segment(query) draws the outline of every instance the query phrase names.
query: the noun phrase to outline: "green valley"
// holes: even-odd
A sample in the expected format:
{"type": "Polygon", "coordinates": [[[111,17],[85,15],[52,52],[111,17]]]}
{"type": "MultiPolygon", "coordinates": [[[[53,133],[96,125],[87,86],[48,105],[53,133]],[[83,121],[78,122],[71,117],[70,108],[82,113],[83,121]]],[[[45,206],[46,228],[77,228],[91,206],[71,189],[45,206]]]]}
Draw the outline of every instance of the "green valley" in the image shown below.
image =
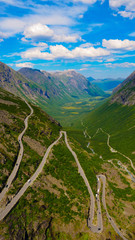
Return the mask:
{"type": "MultiPolygon", "coordinates": [[[[4,90],[5,84],[0,90],[0,110],[1,114],[0,123],[1,144],[0,145],[1,154],[0,156],[1,166],[0,170],[1,174],[0,183],[1,190],[0,213],[1,220],[0,235],[5,239],[45,239],[49,240],[54,239],[86,240],[93,239],[125,239],[134,239],[134,219],[135,177],[134,173],[135,159],[135,108],[133,104],[121,104],[118,100],[117,93],[121,96],[124,86],[110,98],[106,99],[105,95],[89,96],[85,97],[83,94],[69,101],[65,101],[64,95],[57,103],[57,97],[53,101],[53,92],[51,99],[45,106],[40,95],[34,100],[32,91],[29,84],[34,84],[30,82],[28,85],[29,95],[25,92],[28,103],[18,96],[4,90]],[[30,113],[30,106],[33,110],[29,118],[27,127],[22,140],[23,148],[23,152],[21,160],[18,167],[18,157],[20,146],[18,139],[19,134],[23,131],[26,120],[30,113]],[[9,186],[8,179],[16,166],[18,170],[9,186]],[[67,140],[62,135],[67,136],[67,140]],[[52,116],[59,121],[54,120],[52,116]],[[47,109],[45,113],[43,109],[47,109]],[[38,98],[38,105],[36,102],[38,98]],[[50,116],[46,113],[49,112],[50,116]]],[[[34,76],[38,77],[41,72],[34,76]]],[[[10,70],[12,74],[18,75],[10,70]]],[[[39,84],[37,79],[35,84],[39,84]]],[[[29,81],[27,77],[25,81],[29,81]]]]}

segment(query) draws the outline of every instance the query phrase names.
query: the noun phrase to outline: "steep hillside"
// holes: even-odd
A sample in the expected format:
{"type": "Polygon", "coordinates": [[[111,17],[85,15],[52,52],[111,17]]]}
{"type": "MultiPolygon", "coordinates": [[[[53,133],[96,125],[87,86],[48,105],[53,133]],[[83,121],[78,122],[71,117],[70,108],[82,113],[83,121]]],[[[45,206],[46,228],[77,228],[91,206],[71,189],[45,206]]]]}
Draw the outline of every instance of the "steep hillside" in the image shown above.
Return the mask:
{"type": "MultiPolygon", "coordinates": [[[[2,166],[1,170],[0,189],[4,186],[5,182],[16,159],[16,154],[17,156],[19,146],[18,144],[17,137],[24,127],[24,120],[30,111],[26,103],[19,98],[8,92],[0,88],[0,136],[1,140],[0,149],[1,162],[2,166]]],[[[29,133],[27,137],[24,137],[25,141],[29,146],[30,142],[32,147],[38,148],[38,141],[36,146],[36,141],[32,143],[32,139],[38,140],[40,143],[41,138],[41,146],[39,145],[39,154],[41,148],[41,152],[45,150],[48,145],[59,135],[60,124],[49,116],[47,114],[37,107],[33,106],[34,112],[32,121],[30,120],[31,127],[29,127],[29,133]],[[44,143],[42,138],[41,136],[44,136],[44,143]]]]}
{"type": "MultiPolygon", "coordinates": [[[[119,225],[121,229],[126,232],[126,239],[135,239],[135,233],[132,225],[135,220],[134,215],[135,184],[135,106],[124,106],[120,104],[107,102],[87,115],[82,122],[82,132],[78,130],[68,130],[68,135],[76,139],[80,143],[83,148],[87,148],[90,152],[90,154],[94,154],[94,156],[100,159],[100,161],[97,158],[96,162],[100,162],[102,174],[106,176],[107,183],[106,184],[106,196],[107,208],[110,214],[113,218],[119,225]]],[[[93,166],[95,165],[93,162],[93,166]]]]}
{"type": "Polygon", "coordinates": [[[105,96],[105,94],[102,90],[97,87],[97,88],[90,83],[88,81],[84,76],[80,74],[73,70],[66,71],[60,72],[49,73],[45,71],[41,71],[34,69],[27,68],[23,68],[19,70],[19,72],[29,79],[39,84],[43,87],[46,88],[46,95],[50,98],[54,98],[56,99],[57,97],[65,99],[66,95],[70,98],[78,98],[92,96],[105,96]]]}
{"type": "Polygon", "coordinates": [[[51,74],[47,72],[34,69],[26,68],[21,69],[20,72],[16,72],[5,64],[1,62],[0,65],[0,87],[1,87],[19,96],[23,96],[24,98],[40,107],[53,117],[59,121],[63,124],[71,124],[76,114],[81,117],[83,113],[82,108],[85,107],[85,112],[89,111],[90,107],[91,109],[95,108],[98,103],[102,100],[107,97],[103,91],[92,85],[88,81],[85,77],[79,74],[74,71],[71,71],[63,73],[56,73],[51,74]],[[65,114],[67,117],[67,121],[65,121],[65,114]],[[76,106],[77,104],[81,104],[81,106],[76,106]]]}
{"type": "Polygon", "coordinates": [[[113,94],[114,94],[112,98],[112,102],[116,102],[121,103],[125,105],[134,105],[135,103],[135,70],[131,75],[122,82],[119,86],[114,89],[113,94]]]}
{"type": "Polygon", "coordinates": [[[71,129],[68,129],[68,135],[73,138],[80,142],[82,148],[86,149],[97,158],[96,162],[100,163],[101,170],[103,175],[106,176],[107,183],[106,184],[106,196],[107,208],[110,214],[113,218],[119,225],[121,229],[125,232],[126,239],[135,239],[135,233],[132,225],[135,220],[134,215],[135,184],[135,105],[133,101],[134,83],[134,74],[132,74],[128,83],[117,92],[116,95],[122,93],[124,98],[125,88],[128,93],[128,105],[125,101],[124,103],[119,101],[112,102],[115,95],[111,98],[105,103],[101,106],[93,111],[87,114],[81,122],[82,126],[82,130],[80,132],[79,128],[75,130],[71,129]]]}
{"type": "Polygon", "coordinates": [[[79,96],[86,94],[86,93],[91,96],[105,96],[105,94],[102,90],[97,87],[93,85],[81,74],[76,72],[77,71],[71,70],[66,70],[68,71],[58,72],[52,73],[52,74],[56,79],[58,82],[62,82],[67,88],[68,92],[69,92],[74,96],[78,95],[79,96]]]}
{"type": "MultiPolygon", "coordinates": [[[[9,240],[32,239],[53,239],[80,240],[90,239],[97,240],[108,239],[110,235],[113,239],[117,238],[117,235],[109,224],[106,224],[106,217],[103,215],[104,223],[104,230],[100,235],[96,233],[91,232],[87,225],[87,221],[89,205],[89,195],[83,180],[78,172],[78,168],[74,158],[67,148],[62,137],[57,145],[52,148],[46,163],[41,173],[32,185],[31,183],[27,190],[7,216],[0,222],[0,238],[9,240]]],[[[34,111],[28,122],[28,128],[23,136],[24,154],[17,174],[4,198],[0,203],[0,215],[2,210],[15,199],[19,191],[25,183],[29,183],[31,177],[38,167],[48,147],[59,135],[60,125],[39,108],[31,104],[34,111]]],[[[24,127],[24,120],[30,112],[30,110],[25,102],[7,91],[0,89],[0,109],[1,113],[0,124],[1,143],[0,146],[1,153],[0,157],[1,165],[0,169],[1,173],[0,185],[1,189],[5,186],[8,177],[16,163],[16,159],[18,154],[19,146],[17,138],[24,127]]],[[[80,144],[76,141],[72,138],[73,142],[70,144],[79,156],[79,160],[87,174],[90,183],[95,193],[96,187],[96,180],[95,171],[101,171],[100,162],[100,158],[94,167],[95,159],[94,155],[88,155],[87,151],[80,148],[80,144]]]]}
{"type": "Polygon", "coordinates": [[[34,84],[23,76],[18,72],[15,71],[11,68],[5,64],[1,62],[0,63],[0,87],[4,88],[6,90],[19,96],[21,96],[29,98],[30,100],[34,100],[36,98],[36,94],[39,94],[40,92],[40,86],[34,84]]]}

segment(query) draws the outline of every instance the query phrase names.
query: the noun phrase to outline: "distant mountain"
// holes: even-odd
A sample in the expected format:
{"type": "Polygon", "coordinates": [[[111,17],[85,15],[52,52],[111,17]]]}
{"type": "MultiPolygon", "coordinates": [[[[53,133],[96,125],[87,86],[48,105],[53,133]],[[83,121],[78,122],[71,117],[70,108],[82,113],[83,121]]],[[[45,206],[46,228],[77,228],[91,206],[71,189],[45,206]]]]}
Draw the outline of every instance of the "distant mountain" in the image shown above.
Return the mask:
{"type": "MultiPolygon", "coordinates": [[[[89,105],[94,97],[96,98],[93,107],[98,103],[96,102],[102,100],[108,96],[107,94],[96,86],[92,84],[82,75],[72,70],[68,71],[51,73],[45,71],[41,71],[37,69],[25,68],[21,69],[17,72],[0,61],[0,87],[1,87],[14,94],[24,98],[39,106],[44,110],[50,115],[59,121],[61,121],[61,116],[63,119],[67,111],[67,106],[69,110],[70,109],[82,109],[77,106],[72,106],[79,102],[83,105],[83,101],[87,108],[89,108],[89,105]]],[[[70,114],[68,111],[68,116],[71,116],[75,114],[79,115],[79,111],[72,111],[70,114]]]]}
{"type": "Polygon", "coordinates": [[[135,103],[135,70],[130,76],[126,78],[123,82],[114,89],[113,94],[114,94],[111,101],[113,102],[117,102],[121,103],[125,105],[134,105],[135,103]]]}
{"type": "Polygon", "coordinates": [[[124,79],[120,78],[115,79],[111,78],[99,79],[95,79],[91,77],[86,78],[91,82],[91,83],[96,85],[104,91],[111,91],[121,83],[124,79]]]}
{"type": "Polygon", "coordinates": [[[102,90],[97,87],[94,86],[82,75],[73,70],[71,70],[60,72],[49,73],[45,71],[41,71],[36,69],[24,68],[23,68],[18,71],[22,74],[27,78],[39,84],[44,88],[46,88],[46,95],[50,98],[57,98],[57,97],[65,99],[66,99],[68,95],[69,98],[76,98],[92,96],[105,96],[105,94],[102,90]]]}

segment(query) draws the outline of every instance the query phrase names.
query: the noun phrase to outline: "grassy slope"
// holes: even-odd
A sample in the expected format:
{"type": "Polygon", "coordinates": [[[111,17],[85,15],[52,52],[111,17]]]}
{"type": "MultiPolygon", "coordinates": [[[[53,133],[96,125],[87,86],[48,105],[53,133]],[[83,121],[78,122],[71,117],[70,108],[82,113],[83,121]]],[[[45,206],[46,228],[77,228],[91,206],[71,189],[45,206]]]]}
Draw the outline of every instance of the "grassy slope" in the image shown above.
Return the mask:
{"type": "Polygon", "coordinates": [[[109,149],[107,145],[107,135],[100,131],[93,137],[98,128],[101,128],[105,131],[111,135],[110,140],[110,145],[115,149],[122,153],[131,158],[135,166],[135,155],[133,154],[135,151],[135,106],[130,107],[121,105],[116,103],[115,104],[111,104],[108,102],[103,105],[89,114],[84,120],[84,125],[87,126],[87,130],[88,134],[93,138],[90,141],[90,145],[99,156],[102,156],[103,160],[102,168],[107,177],[107,184],[108,188],[107,191],[109,197],[111,191],[112,199],[111,201],[107,196],[107,203],[110,213],[115,219],[121,227],[126,229],[128,235],[128,239],[134,239],[134,232],[131,226],[134,218],[133,217],[134,206],[135,192],[134,184],[131,179],[125,171],[117,165],[118,160],[120,160],[124,166],[128,167],[128,170],[133,173],[134,172],[130,165],[130,161],[117,153],[112,153],[109,149]],[[115,167],[107,161],[111,159],[114,159],[115,167]],[[120,216],[124,221],[119,222],[120,216]],[[118,202],[123,205],[118,207],[118,202]],[[130,206],[133,211],[130,211],[130,206]]]}
{"type": "Polygon", "coordinates": [[[84,119],[82,119],[83,124],[80,128],[80,120],[75,123],[74,128],[67,128],[68,135],[75,146],[74,147],[75,151],[78,152],[78,156],[81,163],[86,173],[90,183],[94,192],[96,192],[96,180],[95,175],[99,173],[105,174],[107,178],[106,198],[107,202],[107,206],[111,216],[115,219],[116,223],[123,229],[127,235],[127,239],[134,239],[135,234],[132,225],[134,221],[134,217],[133,215],[134,209],[135,189],[134,184],[131,180],[130,176],[118,165],[118,161],[121,161],[123,165],[127,167],[129,171],[133,174],[134,172],[130,164],[129,160],[117,153],[112,153],[107,145],[107,141],[108,135],[100,131],[94,136],[98,128],[101,128],[105,131],[111,135],[110,140],[110,145],[115,149],[122,153],[131,158],[135,166],[135,107],[130,105],[130,107],[121,105],[116,103],[111,105],[108,101],[98,108],[85,115],[84,119]],[[93,138],[89,138],[87,134],[86,138],[83,131],[87,130],[87,133],[93,138]],[[107,161],[111,159],[117,159],[112,161],[115,165],[107,161]],[[80,143],[80,148],[77,148],[76,141],[80,143]],[[91,149],[94,149],[95,154],[92,153],[91,149]],[[91,143],[87,149],[89,141],[91,143]],[[87,153],[86,158],[84,152],[87,153]]]}
{"type": "Polygon", "coordinates": [[[132,153],[135,149],[135,140],[134,136],[135,130],[134,125],[135,127],[135,107],[133,106],[130,107],[121,105],[116,103],[114,104],[109,104],[109,102],[108,102],[102,106],[94,111],[90,113],[84,121],[88,128],[88,130],[91,136],[95,133],[98,128],[102,128],[111,135],[110,141],[110,145],[111,145],[118,150],[124,153],[124,154],[128,154],[129,157],[132,157],[133,162],[135,161],[135,157],[132,153]]]}
{"type": "MultiPolygon", "coordinates": [[[[66,147],[62,139],[61,142],[55,147],[50,155],[42,173],[32,186],[26,192],[19,202],[5,219],[1,222],[0,233],[6,239],[45,239],[47,236],[47,240],[54,239],[73,239],[80,240],[97,239],[97,236],[89,231],[86,220],[87,218],[89,203],[89,198],[87,190],[81,177],[79,176],[77,167],[73,157],[66,147]]],[[[29,127],[23,139],[24,147],[24,154],[17,177],[14,181],[6,198],[2,204],[4,204],[8,202],[34,172],[42,158],[43,154],[41,150],[45,150],[53,140],[58,137],[60,127],[45,113],[40,109],[33,106],[34,110],[34,114],[29,121],[29,127]],[[35,145],[39,146],[37,151],[37,149],[35,145]]],[[[7,108],[6,110],[10,115],[9,119],[14,115],[14,125],[8,124],[8,135],[5,140],[3,134],[1,139],[5,146],[10,151],[14,152],[14,159],[17,155],[18,149],[17,137],[23,128],[23,123],[24,119],[29,112],[27,105],[21,100],[6,92],[1,89],[1,99],[2,99],[17,103],[17,108],[10,105],[6,107],[5,104],[1,104],[1,108],[7,108]],[[15,134],[14,142],[17,144],[11,150],[7,145],[15,134]],[[20,124],[18,119],[21,113],[22,117],[20,124]],[[14,126],[19,130],[11,131],[14,126]],[[16,114],[15,111],[19,111],[16,114]]],[[[93,156],[88,156],[88,152],[80,149],[80,144],[73,139],[73,143],[70,143],[76,152],[82,165],[84,168],[94,191],[96,190],[96,179],[95,174],[100,167],[100,163],[97,163],[94,167],[94,160],[93,156]],[[90,169],[86,169],[88,165],[90,169]]],[[[115,240],[115,234],[110,225],[106,222],[104,231],[98,238],[101,239],[109,237],[111,235],[115,240]]],[[[8,164],[12,163],[9,168],[9,174],[13,166],[13,162],[5,154],[5,159],[8,164]]],[[[3,163],[1,170],[6,169],[6,165],[3,163]]],[[[5,184],[5,179],[2,179],[3,185],[5,184]]]]}

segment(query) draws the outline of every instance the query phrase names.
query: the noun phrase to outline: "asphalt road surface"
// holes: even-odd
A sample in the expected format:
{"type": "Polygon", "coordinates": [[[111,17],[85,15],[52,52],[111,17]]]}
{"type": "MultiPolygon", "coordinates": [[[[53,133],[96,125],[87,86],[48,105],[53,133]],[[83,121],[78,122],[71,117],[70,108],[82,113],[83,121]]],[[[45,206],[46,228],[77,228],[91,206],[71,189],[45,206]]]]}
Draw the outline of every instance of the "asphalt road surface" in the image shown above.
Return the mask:
{"type": "Polygon", "coordinates": [[[102,180],[103,185],[102,200],[103,205],[106,212],[107,217],[113,228],[118,235],[119,233],[119,236],[125,240],[127,240],[120,231],[110,215],[109,215],[106,205],[105,196],[105,192],[106,178],[104,175],[97,175],[98,178],[102,180]]]}
{"type": "MultiPolygon", "coordinates": [[[[4,217],[8,214],[18,201],[25,192],[29,186],[33,184],[33,183],[41,172],[43,168],[51,149],[52,149],[54,145],[56,145],[64,133],[65,138],[65,142],[67,146],[67,147],[72,154],[73,155],[78,167],[78,171],[82,177],[87,187],[88,191],[90,195],[90,209],[88,219],[88,226],[92,232],[97,233],[101,233],[103,230],[103,225],[101,208],[100,201],[100,196],[101,180],[103,184],[102,197],[102,202],[108,219],[116,233],[125,240],[127,240],[120,231],[109,214],[107,210],[105,198],[105,194],[106,178],[104,175],[97,175],[97,192],[96,196],[97,206],[97,225],[93,224],[94,215],[95,203],[95,198],[93,194],[92,190],[85,174],[80,164],[76,154],[69,145],[66,132],[64,131],[60,131],[60,135],[58,139],[49,146],[39,166],[35,172],[32,176],[24,185],[11,201],[0,214],[0,220],[4,219],[4,217]]],[[[18,136],[22,138],[22,137],[24,133],[23,131],[21,137],[20,135],[18,136]]],[[[26,127],[28,126],[25,121],[25,125],[26,127]]]]}
{"type": "Polygon", "coordinates": [[[35,172],[32,176],[23,186],[18,193],[14,197],[11,201],[5,208],[1,213],[0,211],[0,220],[4,219],[4,217],[8,214],[18,201],[25,192],[30,185],[33,184],[33,183],[41,172],[44,166],[44,164],[45,164],[50,151],[55,144],[57,144],[57,143],[60,139],[62,137],[62,133],[60,131],[60,135],[58,139],[48,147],[48,148],[39,166],[35,172]]]}
{"type": "MultiPolygon", "coordinates": [[[[90,195],[90,208],[88,220],[88,226],[94,233],[98,233],[102,232],[103,228],[102,217],[100,203],[100,201],[98,201],[98,206],[97,217],[97,226],[93,225],[94,212],[95,206],[95,198],[93,194],[92,190],[85,174],[80,164],[76,154],[72,149],[69,144],[67,139],[67,135],[65,131],[62,131],[63,135],[64,133],[65,138],[65,142],[69,150],[72,154],[73,155],[78,167],[78,171],[83,179],[90,195]]],[[[99,200],[99,194],[98,196],[98,200],[99,200]]],[[[100,184],[99,187],[100,189],[100,184]]]]}
{"type": "Polygon", "coordinates": [[[28,121],[29,117],[33,114],[33,110],[26,100],[25,101],[25,102],[28,106],[30,108],[31,112],[26,118],[24,121],[25,128],[24,129],[18,137],[18,141],[20,146],[20,149],[18,155],[17,160],[13,169],[8,179],[4,188],[0,194],[0,201],[2,200],[9,188],[12,182],[16,175],[20,165],[23,155],[24,150],[23,147],[22,138],[24,134],[27,129],[28,125],[28,121]]]}

